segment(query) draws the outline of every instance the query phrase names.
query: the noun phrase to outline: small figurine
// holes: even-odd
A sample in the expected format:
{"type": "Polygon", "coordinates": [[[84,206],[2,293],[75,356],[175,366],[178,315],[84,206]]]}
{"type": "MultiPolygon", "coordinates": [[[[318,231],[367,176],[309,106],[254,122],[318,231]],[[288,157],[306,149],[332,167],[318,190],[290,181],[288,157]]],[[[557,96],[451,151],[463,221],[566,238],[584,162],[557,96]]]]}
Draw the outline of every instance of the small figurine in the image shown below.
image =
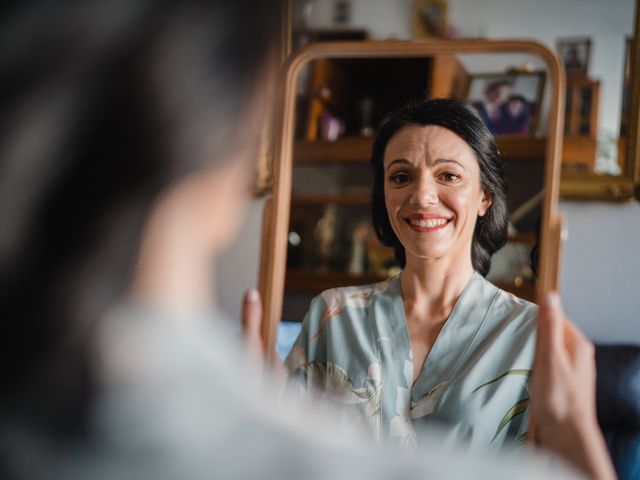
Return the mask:
{"type": "Polygon", "coordinates": [[[370,236],[371,228],[369,221],[360,221],[354,230],[352,236],[352,245],[350,262],[348,270],[351,275],[361,275],[365,273],[367,260],[367,238],[370,236]]]}
{"type": "Polygon", "coordinates": [[[317,242],[319,255],[322,261],[322,265],[326,266],[327,262],[331,256],[335,237],[337,220],[337,207],[333,204],[327,205],[323,214],[316,224],[314,231],[314,236],[317,242]]]}

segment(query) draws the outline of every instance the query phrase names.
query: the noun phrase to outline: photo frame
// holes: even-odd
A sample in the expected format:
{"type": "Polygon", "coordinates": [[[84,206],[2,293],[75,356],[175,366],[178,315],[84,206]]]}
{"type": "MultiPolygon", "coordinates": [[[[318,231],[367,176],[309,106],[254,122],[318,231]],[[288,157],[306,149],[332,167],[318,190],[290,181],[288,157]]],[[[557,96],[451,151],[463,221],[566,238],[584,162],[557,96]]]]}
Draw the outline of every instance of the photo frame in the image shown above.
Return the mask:
{"type": "Polygon", "coordinates": [[[589,69],[591,53],[591,39],[588,37],[573,37],[569,38],[559,38],[557,41],[557,50],[564,63],[565,69],[567,76],[587,76],[589,69]]]}
{"type": "Polygon", "coordinates": [[[486,73],[470,75],[466,90],[466,98],[475,109],[493,134],[498,135],[531,136],[536,132],[538,119],[543,96],[545,81],[545,71],[522,72],[514,71],[505,73],[486,73]]]}

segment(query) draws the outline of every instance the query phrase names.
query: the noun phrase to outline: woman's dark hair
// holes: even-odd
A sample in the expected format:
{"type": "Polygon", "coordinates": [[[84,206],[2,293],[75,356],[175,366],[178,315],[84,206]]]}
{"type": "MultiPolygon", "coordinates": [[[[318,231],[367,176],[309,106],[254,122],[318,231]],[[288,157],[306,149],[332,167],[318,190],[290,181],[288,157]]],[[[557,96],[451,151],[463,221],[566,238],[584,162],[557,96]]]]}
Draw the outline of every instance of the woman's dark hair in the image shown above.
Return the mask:
{"type": "Polygon", "coordinates": [[[464,140],[474,151],[479,164],[481,187],[492,196],[492,202],[485,215],[477,219],[472,243],[471,254],[473,268],[484,276],[489,272],[491,256],[506,243],[507,235],[508,211],[506,196],[506,177],[493,136],[472,107],[465,102],[454,99],[414,99],[385,119],[375,139],[371,159],[374,176],[372,195],[372,213],[374,229],[382,244],[394,248],[397,261],[404,268],[406,261],[405,250],[394,232],[390,223],[384,197],[384,154],[390,139],[404,127],[412,125],[422,126],[435,125],[448,129],[464,140]]]}
{"type": "Polygon", "coordinates": [[[136,258],[144,220],[157,196],[176,180],[195,171],[223,164],[238,149],[254,139],[243,123],[277,46],[280,11],[277,2],[258,0],[213,1],[209,0],[141,0],[118,2],[87,0],[53,2],[24,0],[3,7],[0,22],[0,186],[0,309],[3,318],[0,334],[0,374],[3,384],[0,407],[4,413],[19,404],[29,418],[56,422],[55,430],[75,430],[91,388],[89,365],[92,326],[106,308],[125,294],[136,258]]]}

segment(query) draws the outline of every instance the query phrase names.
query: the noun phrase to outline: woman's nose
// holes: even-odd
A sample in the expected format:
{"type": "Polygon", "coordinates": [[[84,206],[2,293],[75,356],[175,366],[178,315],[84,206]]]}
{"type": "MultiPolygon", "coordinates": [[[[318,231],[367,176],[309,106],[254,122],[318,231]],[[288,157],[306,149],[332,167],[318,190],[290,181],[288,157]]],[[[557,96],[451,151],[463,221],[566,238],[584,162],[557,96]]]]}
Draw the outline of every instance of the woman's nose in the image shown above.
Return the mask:
{"type": "Polygon", "coordinates": [[[414,189],[411,196],[411,201],[414,205],[423,206],[433,204],[438,202],[437,182],[431,176],[424,176],[414,183],[414,189]]]}

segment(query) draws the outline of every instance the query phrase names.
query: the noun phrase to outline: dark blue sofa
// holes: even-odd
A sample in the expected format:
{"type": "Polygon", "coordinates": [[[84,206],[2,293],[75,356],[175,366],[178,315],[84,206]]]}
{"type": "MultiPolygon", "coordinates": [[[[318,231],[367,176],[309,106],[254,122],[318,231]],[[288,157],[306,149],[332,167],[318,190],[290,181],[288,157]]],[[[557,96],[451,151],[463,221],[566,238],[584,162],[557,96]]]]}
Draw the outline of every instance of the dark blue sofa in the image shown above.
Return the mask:
{"type": "Polygon", "coordinates": [[[640,346],[630,345],[596,345],[596,354],[597,384],[596,393],[598,418],[620,480],[640,480],[640,346]]]}

